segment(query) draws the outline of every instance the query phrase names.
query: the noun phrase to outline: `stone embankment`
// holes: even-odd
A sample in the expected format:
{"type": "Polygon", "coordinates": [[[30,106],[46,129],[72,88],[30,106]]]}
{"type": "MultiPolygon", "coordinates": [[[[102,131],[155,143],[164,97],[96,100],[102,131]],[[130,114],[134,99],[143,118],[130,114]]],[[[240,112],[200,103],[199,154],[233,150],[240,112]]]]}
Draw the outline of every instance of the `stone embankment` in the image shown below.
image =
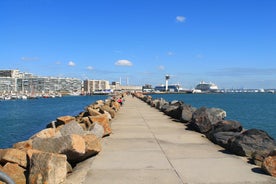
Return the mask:
{"type": "Polygon", "coordinates": [[[198,109],[190,105],[178,100],[168,102],[163,99],[154,99],[150,96],[137,93],[136,96],[151,106],[156,108],[163,112],[167,115],[185,124],[189,129],[194,130],[205,135],[212,142],[221,146],[231,153],[237,155],[246,157],[249,161],[258,166],[259,166],[268,174],[276,177],[276,143],[274,139],[268,135],[264,130],[254,129],[245,130],[240,123],[234,120],[225,120],[226,116],[226,112],[222,109],[218,108],[210,108],[202,107],[198,109]]]}
{"type": "Polygon", "coordinates": [[[0,151],[0,171],[8,175],[16,184],[35,183],[46,183],[53,184],[64,183],[69,173],[73,172],[73,168],[76,164],[96,155],[101,151],[101,139],[112,132],[110,125],[111,120],[115,117],[116,113],[120,108],[120,104],[114,100],[108,99],[104,101],[100,100],[86,107],[85,110],[76,116],[65,116],[59,117],[54,121],[48,124],[46,128],[32,136],[30,139],[14,144],[12,148],[2,149],[0,151]]]}

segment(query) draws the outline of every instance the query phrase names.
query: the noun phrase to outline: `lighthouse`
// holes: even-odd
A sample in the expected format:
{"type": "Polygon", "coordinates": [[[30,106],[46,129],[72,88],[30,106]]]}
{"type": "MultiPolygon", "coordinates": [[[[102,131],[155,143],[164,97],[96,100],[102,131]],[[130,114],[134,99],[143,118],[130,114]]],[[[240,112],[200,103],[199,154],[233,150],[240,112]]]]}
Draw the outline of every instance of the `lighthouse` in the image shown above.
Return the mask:
{"type": "Polygon", "coordinates": [[[168,89],[168,81],[170,78],[169,74],[168,76],[167,74],[165,77],[165,90],[167,93],[168,89]]]}

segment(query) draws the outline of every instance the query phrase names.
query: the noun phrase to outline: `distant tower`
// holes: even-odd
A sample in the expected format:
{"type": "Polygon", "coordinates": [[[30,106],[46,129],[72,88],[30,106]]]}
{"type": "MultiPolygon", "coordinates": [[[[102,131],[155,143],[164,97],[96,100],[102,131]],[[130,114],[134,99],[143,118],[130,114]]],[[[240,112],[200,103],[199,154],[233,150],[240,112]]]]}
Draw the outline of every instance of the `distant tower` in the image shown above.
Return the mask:
{"type": "Polygon", "coordinates": [[[165,90],[167,93],[168,89],[168,81],[170,78],[169,74],[168,76],[167,74],[165,77],[165,90]]]}
{"type": "Polygon", "coordinates": [[[129,80],[127,76],[126,78],[126,84],[128,87],[129,84],[129,80]]]}

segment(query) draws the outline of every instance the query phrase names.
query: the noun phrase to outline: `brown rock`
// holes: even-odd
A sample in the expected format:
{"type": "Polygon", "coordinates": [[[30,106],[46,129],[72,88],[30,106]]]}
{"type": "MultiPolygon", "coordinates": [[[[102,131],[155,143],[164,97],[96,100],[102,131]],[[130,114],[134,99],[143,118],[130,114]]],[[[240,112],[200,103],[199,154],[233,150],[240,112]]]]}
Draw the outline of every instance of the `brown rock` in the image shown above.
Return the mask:
{"type": "Polygon", "coordinates": [[[272,176],[275,177],[276,177],[276,156],[269,156],[265,158],[262,165],[262,169],[272,176]]]}
{"type": "Polygon", "coordinates": [[[60,132],[62,136],[65,136],[73,134],[82,135],[84,134],[84,130],[83,129],[80,125],[80,124],[75,121],[71,121],[71,122],[66,124],[59,129],[59,133],[60,132]]]}
{"type": "Polygon", "coordinates": [[[63,116],[59,117],[56,119],[59,124],[59,122],[65,124],[66,124],[72,121],[75,121],[76,120],[75,117],[71,116],[63,116]]]}
{"type": "Polygon", "coordinates": [[[64,183],[66,179],[67,169],[67,165],[66,156],[61,154],[49,153],[41,152],[39,153],[34,153],[30,161],[29,182],[30,183],[51,184],[51,183],[56,184],[64,183]]]}
{"type": "Polygon", "coordinates": [[[104,105],[104,101],[102,100],[97,100],[95,103],[99,105],[104,105]]]}
{"type": "Polygon", "coordinates": [[[85,124],[81,123],[79,124],[81,128],[82,127],[83,130],[86,131],[88,130],[87,126],[85,124]]]}
{"type": "Polygon", "coordinates": [[[115,110],[108,106],[109,105],[103,105],[105,106],[101,106],[101,110],[103,111],[107,111],[111,116],[113,119],[115,116],[115,110]]]}
{"type": "Polygon", "coordinates": [[[27,155],[29,160],[31,160],[31,158],[34,153],[39,153],[43,151],[33,149],[29,149],[29,151],[28,149],[26,153],[27,155]]]}
{"type": "Polygon", "coordinates": [[[84,124],[86,130],[90,128],[88,127],[90,127],[92,123],[88,117],[83,117],[80,122],[80,124],[83,128],[82,124],[84,124]]]}
{"type": "Polygon", "coordinates": [[[9,149],[4,149],[0,150],[1,159],[0,162],[2,164],[6,164],[8,162],[15,163],[25,168],[27,167],[27,156],[25,152],[21,150],[12,148],[7,148],[9,149]]]}
{"type": "Polygon", "coordinates": [[[84,136],[83,137],[84,141],[85,139],[85,153],[84,158],[85,158],[98,154],[102,149],[100,141],[97,137],[97,136],[92,134],[88,134],[84,136]]]}
{"type": "Polygon", "coordinates": [[[59,131],[55,131],[57,130],[54,128],[47,128],[45,129],[44,129],[37,133],[33,135],[30,139],[33,139],[37,137],[44,138],[49,138],[57,136],[61,136],[59,131]]]}
{"type": "Polygon", "coordinates": [[[44,138],[46,139],[37,138],[33,140],[33,149],[41,150],[41,151],[53,153],[59,153],[64,154],[66,155],[69,162],[78,162],[79,157],[83,156],[85,153],[85,142],[81,135],[71,134],[73,135],[69,135],[56,138],[44,138]]]}
{"type": "Polygon", "coordinates": [[[0,167],[0,171],[4,172],[7,175],[15,182],[13,183],[20,184],[26,184],[26,178],[25,174],[26,170],[18,165],[19,164],[10,163],[5,164],[1,169],[0,167]]]}
{"type": "Polygon", "coordinates": [[[90,116],[94,116],[101,115],[101,112],[100,114],[99,109],[95,109],[91,107],[88,107],[87,110],[88,111],[90,116]]]}
{"type": "Polygon", "coordinates": [[[115,102],[112,102],[112,107],[116,108],[115,109],[115,111],[118,111],[120,109],[120,105],[117,101],[113,101],[115,102]]]}
{"type": "Polygon", "coordinates": [[[32,139],[30,139],[28,140],[16,143],[13,145],[13,148],[25,151],[29,149],[32,149],[32,139]]]}
{"type": "Polygon", "coordinates": [[[111,128],[109,124],[109,122],[108,115],[104,114],[96,116],[89,116],[89,118],[93,123],[96,122],[102,126],[103,126],[104,130],[104,136],[110,135],[112,132],[111,128]]]}

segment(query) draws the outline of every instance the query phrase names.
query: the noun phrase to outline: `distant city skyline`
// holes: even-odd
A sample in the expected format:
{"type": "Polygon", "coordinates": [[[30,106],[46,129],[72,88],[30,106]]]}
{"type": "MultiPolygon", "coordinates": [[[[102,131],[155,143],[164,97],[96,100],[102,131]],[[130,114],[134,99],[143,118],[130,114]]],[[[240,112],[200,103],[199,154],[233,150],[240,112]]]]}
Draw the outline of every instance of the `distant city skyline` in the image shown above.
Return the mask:
{"type": "Polygon", "coordinates": [[[165,84],[165,75],[171,75],[169,83],[179,84],[184,88],[192,88],[201,81],[213,82],[220,88],[276,88],[276,20],[276,0],[213,0],[209,1],[203,0],[166,0],[162,1],[152,0],[135,0],[131,1],[123,0],[114,1],[110,0],[93,1],[85,0],[10,0],[0,2],[1,29],[0,54],[1,69],[14,69],[40,76],[49,76],[78,78],[82,80],[91,79],[114,81],[136,85],[150,84],[155,85],[165,84]]]}

